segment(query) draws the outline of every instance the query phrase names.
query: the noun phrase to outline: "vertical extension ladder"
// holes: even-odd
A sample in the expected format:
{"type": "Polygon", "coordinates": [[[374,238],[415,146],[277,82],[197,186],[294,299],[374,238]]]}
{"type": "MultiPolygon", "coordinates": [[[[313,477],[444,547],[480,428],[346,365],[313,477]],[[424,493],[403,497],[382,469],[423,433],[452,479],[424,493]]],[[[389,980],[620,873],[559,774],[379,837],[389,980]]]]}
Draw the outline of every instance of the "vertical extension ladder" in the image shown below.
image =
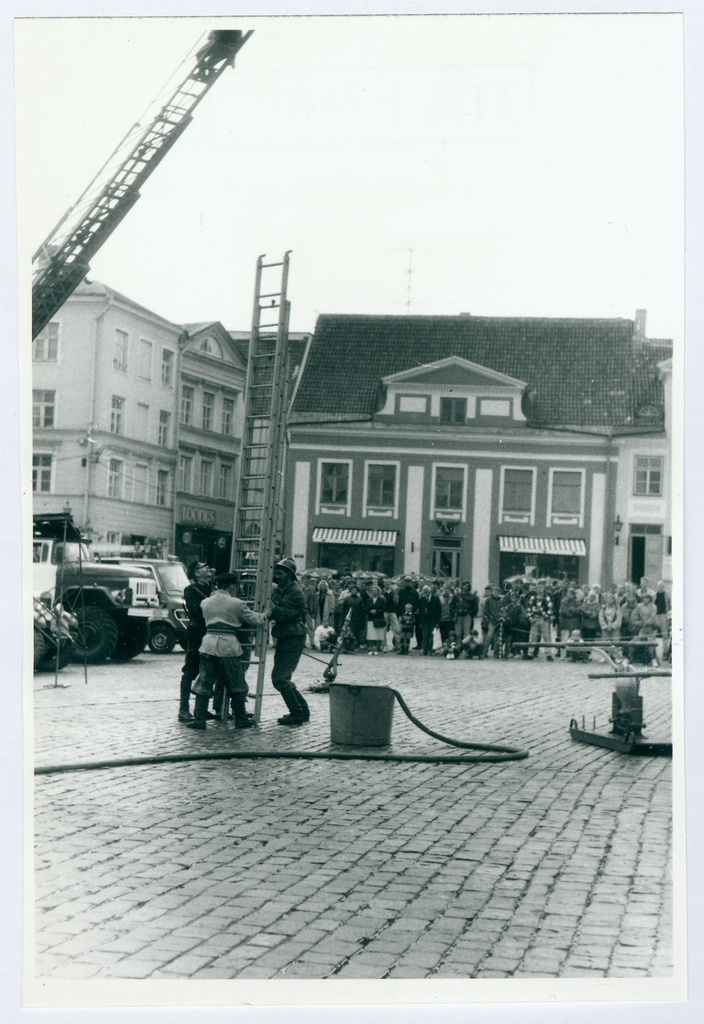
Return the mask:
{"type": "MultiPolygon", "coordinates": [[[[245,420],[235,521],[232,568],[239,578],[239,597],[257,612],[264,611],[270,600],[282,495],[286,437],[287,347],[289,304],[286,297],[289,263],[288,251],[281,262],[266,264],[262,255],[257,261],[251,337],[249,350],[245,404],[245,420]]],[[[255,652],[258,668],[256,692],[255,721],[260,720],[268,636],[268,630],[262,629],[256,632],[255,652]]]]}

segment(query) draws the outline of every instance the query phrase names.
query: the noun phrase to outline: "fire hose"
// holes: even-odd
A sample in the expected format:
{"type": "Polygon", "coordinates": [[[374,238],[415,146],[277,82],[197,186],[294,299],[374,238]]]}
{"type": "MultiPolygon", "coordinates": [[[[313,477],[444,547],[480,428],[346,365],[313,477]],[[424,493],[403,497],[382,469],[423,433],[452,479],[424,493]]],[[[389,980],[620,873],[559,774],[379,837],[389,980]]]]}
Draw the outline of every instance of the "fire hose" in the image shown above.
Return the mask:
{"type": "Polygon", "coordinates": [[[502,744],[489,744],[455,740],[432,730],[414,716],[402,696],[397,690],[389,688],[408,718],[415,726],[428,735],[452,746],[481,753],[463,755],[374,753],[366,751],[314,751],[240,750],[167,754],[42,766],[35,768],[34,775],[50,775],[78,771],[84,771],[152,765],[224,760],[308,760],[373,761],[411,763],[456,764],[497,763],[528,758],[528,751],[502,744]]]}

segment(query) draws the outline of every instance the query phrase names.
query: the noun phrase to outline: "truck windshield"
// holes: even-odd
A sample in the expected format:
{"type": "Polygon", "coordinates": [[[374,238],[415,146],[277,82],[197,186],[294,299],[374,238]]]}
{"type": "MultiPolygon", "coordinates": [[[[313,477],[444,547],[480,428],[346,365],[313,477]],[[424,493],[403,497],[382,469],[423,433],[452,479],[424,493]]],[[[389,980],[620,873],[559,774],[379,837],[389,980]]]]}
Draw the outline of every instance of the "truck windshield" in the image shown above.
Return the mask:
{"type": "Polygon", "coordinates": [[[51,560],[53,564],[60,564],[63,562],[79,562],[79,548],[80,550],[80,561],[89,562],[93,561],[92,555],[86,545],[82,544],[68,542],[65,544],[61,542],[55,544],[52,553],[51,560]]]}
{"type": "Polygon", "coordinates": [[[185,588],[189,585],[189,581],[185,571],[181,563],[172,563],[167,565],[159,565],[158,570],[159,574],[163,581],[163,585],[165,590],[170,593],[178,593],[182,595],[185,588]]]}

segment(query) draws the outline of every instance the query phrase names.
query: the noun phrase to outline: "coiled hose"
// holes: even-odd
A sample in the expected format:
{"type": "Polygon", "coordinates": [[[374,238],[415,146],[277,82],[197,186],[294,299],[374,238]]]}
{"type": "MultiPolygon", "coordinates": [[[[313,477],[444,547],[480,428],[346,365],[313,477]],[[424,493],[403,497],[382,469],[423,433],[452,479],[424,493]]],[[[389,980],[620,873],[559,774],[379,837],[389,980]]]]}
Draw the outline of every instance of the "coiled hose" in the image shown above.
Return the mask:
{"type": "Polygon", "coordinates": [[[368,761],[445,764],[495,763],[526,759],[529,751],[506,745],[487,744],[455,740],[430,729],[413,715],[401,694],[396,690],[389,687],[411,723],[428,735],[454,747],[484,752],[459,756],[443,755],[408,755],[389,753],[310,751],[239,750],[155,755],[35,767],[34,775],[50,775],[78,771],[90,771],[117,768],[202,761],[267,759],[272,760],[313,760],[368,761]]]}

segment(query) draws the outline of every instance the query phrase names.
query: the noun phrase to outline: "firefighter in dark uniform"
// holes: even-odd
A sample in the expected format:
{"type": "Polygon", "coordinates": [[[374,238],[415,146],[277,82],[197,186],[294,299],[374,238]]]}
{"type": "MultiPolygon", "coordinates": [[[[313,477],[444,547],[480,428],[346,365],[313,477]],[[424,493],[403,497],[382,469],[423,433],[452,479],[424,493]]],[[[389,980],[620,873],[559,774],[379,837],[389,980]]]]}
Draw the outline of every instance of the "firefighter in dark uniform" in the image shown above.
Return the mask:
{"type": "Polygon", "coordinates": [[[298,726],[310,721],[309,706],[292,681],[292,677],[305,647],[306,637],[306,605],[305,596],[296,579],[296,565],[292,558],[284,558],[274,567],[272,602],[268,613],[273,623],[272,635],[276,642],[271,680],[273,685],[280,693],[290,713],[278,719],[279,724],[287,726],[298,726]]]}
{"type": "Polygon", "coordinates": [[[181,677],[178,722],[187,723],[194,719],[190,711],[190,701],[191,687],[199,673],[199,649],[206,630],[201,608],[201,602],[212,594],[212,570],[204,563],[195,560],[186,571],[191,582],[185,589],[184,595],[189,621],[186,632],[186,654],[181,677]]]}

